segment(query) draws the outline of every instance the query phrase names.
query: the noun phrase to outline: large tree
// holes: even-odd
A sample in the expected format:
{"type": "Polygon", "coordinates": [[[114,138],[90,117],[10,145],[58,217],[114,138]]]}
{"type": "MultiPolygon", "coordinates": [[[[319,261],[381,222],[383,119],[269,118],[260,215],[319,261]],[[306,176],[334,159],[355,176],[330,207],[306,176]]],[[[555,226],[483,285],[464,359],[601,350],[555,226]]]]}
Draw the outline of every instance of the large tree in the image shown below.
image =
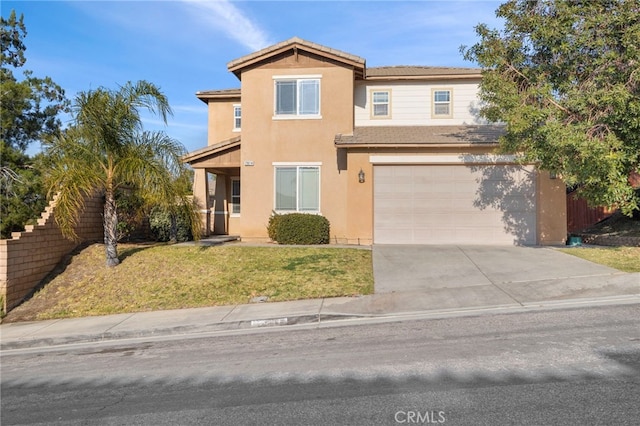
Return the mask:
{"type": "Polygon", "coordinates": [[[174,206],[185,209],[191,214],[194,233],[198,232],[197,214],[182,187],[176,184],[187,171],[180,158],[186,152],[182,145],[162,132],[144,132],[139,109],[145,109],[160,116],[165,122],[171,111],[167,98],[158,87],[145,81],[139,81],[134,84],[130,82],[116,90],[101,88],[79,93],[73,104],[73,125],[51,143],[47,150],[52,163],[47,178],[49,192],[56,195],[56,219],[64,234],[69,237],[75,237],[74,226],[83,207],[83,199],[96,191],[104,193],[104,238],[107,266],[116,266],[119,262],[117,255],[117,235],[118,221],[116,207],[116,191],[124,185],[138,192],[141,197],[151,203],[174,206]]]}
{"type": "Polygon", "coordinates": [[[17,17],[12,10],[8,18],[0,17],[1,64],[0,71],[0,237],[9,238],[12,232],[22,231],[26,222],[37,218],[43,210],[46,203],[45,193],[42,186],[40,170],[37,164],[37,158],[33,158],[24,153],[30,143],[45,140],[59,133],[61,124],[57,114],[68,107],[68,101],[65,97],[63,89],[52,81],[49,77],[37,78],[29,71],[23,71],[23,77],[19,80],[15,75],[26,63],[24,38],[27,34],[23,16],[17,17]]]}
{"type": "Polygon", "coordinates": [[[526,160],[538,163],[541,168],[560,175],[568,185],[577,187],[581,195],[594,205],[616,206],[629,215],[639,209],[640,127],[640,3],[636,0],[602,0],[594,1],[562,0],[511,0],[500,6],[496,13],[504,22],[504,29],[497,30],[480,23],[475,29],[481,41],[472,46],[460,48],[466,59],[478,63],[484,70],[479,94],[484,102],[480,114],[491,121],[506,123],[506,133],[500,140],[504,151],[522,153],[526,160]]]}

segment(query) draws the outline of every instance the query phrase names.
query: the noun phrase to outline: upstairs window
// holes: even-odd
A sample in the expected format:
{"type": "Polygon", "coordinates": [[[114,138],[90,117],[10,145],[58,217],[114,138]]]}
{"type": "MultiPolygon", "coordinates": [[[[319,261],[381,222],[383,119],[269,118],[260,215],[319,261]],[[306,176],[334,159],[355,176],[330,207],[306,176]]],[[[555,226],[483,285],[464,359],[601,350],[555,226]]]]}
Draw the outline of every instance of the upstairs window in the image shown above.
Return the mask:
{"type": "Polygon", "coordinates": [[[239,105],[233,105],[234,115],[234,125],[233,130],[238,132],[241,128],[241,106],[239,105]]]}
{"type": "Polygon", "coordinates": [[[372,91],[371,97],[372,103],[372,118],[390,118],[390,91],[385,90],[383,91],[372,91]]]}
{"type": "Polygon", "coordinates": [[[319,117],[320,113],[320,78],[275,78],[275,116],[282,117],[282,116],[299,117],[319,117]]]}
{"type": "Polygon", "coordinates": [[[449,89],[433,89],[432,92],[432,118],[451,118],[452,116],[451,93],[453,92],[449,89]]]}

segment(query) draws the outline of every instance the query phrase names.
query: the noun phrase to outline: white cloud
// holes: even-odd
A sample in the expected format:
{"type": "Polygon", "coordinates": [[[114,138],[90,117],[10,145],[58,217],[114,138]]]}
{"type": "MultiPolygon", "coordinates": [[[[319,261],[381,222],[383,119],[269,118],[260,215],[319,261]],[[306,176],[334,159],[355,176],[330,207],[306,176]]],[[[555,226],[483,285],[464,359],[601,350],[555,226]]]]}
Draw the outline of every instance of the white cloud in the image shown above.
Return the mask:
{"type": "Polygon", "coordinates": [[[206,115],[208,112],[207,105],[198,101],[199,105],[172,105],[172,110],[176,113],[181,113],[181,112],[193,114],[199,114],[206,115]]]}
{"type": "Polygon", "coordinates": [[[268,36],[260,27],[257,22],[254,22],[229,0],[218,0],[214,1],[198,0],[183,0],[187,3],[193,6],[198,12],[197,16],[201,19],[206,20],[212,27],[223,31],[229,38],[233,39],[253,51],[259,50],[273,43],[268,36]]]}

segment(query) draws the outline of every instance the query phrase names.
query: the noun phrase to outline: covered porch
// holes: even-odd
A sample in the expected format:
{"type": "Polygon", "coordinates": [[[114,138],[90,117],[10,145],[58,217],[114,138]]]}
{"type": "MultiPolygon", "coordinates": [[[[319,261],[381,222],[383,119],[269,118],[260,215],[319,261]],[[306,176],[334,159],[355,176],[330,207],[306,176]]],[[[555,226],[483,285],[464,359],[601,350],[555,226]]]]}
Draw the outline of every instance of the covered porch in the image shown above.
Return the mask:
{"type": "Polygon", "coordinates": [[[240,136],[188,153],[182,160],[194,169],[193,196],[199,207],[202,221],[203,236],[239,234],[240,224],[240,136]]]}

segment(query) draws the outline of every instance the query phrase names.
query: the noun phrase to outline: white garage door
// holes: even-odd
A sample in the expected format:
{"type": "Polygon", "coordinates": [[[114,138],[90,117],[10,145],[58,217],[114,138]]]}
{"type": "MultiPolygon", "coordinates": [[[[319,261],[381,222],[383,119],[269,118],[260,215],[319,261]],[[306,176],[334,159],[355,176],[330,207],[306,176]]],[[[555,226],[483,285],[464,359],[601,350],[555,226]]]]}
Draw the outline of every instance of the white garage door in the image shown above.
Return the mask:
{"type": "Polygon", "coordinates": [[[532,166],[504,165],[374,165],[374,244],[536,244],[535,172],[532,166]]]}

